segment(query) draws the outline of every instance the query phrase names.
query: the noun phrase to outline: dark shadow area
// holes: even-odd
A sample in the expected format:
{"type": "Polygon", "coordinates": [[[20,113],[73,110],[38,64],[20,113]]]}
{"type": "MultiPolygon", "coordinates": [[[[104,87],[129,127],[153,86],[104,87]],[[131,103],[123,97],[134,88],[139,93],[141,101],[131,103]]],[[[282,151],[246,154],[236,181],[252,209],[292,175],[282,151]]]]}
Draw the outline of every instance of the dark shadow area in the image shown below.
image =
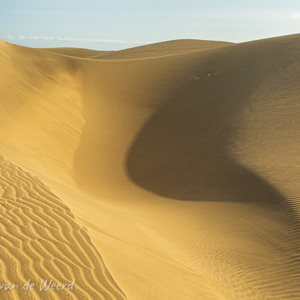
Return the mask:
{"type": "Polygon", "coordinates": [[[230,158],[228,151],[232,138],[237,134],[235,125],[235,121],[240,111],[254,92],[264,79],[265,74],[272,71],[265,63],[269,51],[258,52],[253,47],[251,52],[246,48],[241,47],[238,57],[236,51],[226,51],[224,56],[220,54],[210,57],[206,63],[202,63],[194,67],[199,69],[197,81],[192,82],[175,96],[171,96],[164,107],[160,109],[140,132],[128,153],[127,162],[127,171],[131,179],[138,185],[161,196],[179,200],[257,202],[266,203],[281,198],[271,185],[250,170],[238,164],[230,158]]]}

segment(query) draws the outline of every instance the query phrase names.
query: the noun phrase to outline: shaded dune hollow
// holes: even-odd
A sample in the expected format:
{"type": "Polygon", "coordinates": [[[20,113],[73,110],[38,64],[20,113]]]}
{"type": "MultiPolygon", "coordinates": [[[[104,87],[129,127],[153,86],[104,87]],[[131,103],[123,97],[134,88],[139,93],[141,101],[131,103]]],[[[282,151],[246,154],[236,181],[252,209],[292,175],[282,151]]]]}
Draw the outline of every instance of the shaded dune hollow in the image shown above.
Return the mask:
{"type": "Polygon", "coordinates": [[[237,44],[211,41],[179,40],[108,52],[74,48],[33,49],[0,42],[0,116],[2,124],[0,128],[0,191],[1,199],[0,282],[22,283],[30,278],[34,283],[47,279],[64,283],[75,281],[74,290],[40,292],[19,290],[5,291],[0,289],[0,297],[5,299],[89,299],[175,300],[222,299],[300,299],[300,240],[299,236],[300,190],[300,105],[300,38],[299,34],[237,44]]]}

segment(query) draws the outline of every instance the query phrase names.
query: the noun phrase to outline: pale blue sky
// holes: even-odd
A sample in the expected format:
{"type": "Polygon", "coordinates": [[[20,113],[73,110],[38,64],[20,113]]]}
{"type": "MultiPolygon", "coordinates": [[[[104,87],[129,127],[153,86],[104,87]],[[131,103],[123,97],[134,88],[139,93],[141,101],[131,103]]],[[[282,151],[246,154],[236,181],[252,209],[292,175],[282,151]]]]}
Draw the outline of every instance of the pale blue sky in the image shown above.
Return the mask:
{"type": "Polygon", "coordinates": [[[196,39],[230,41],[239,42],[289,34],[299,33],[300,25],[300,0],[259,0],[246,1],[220,0],[205,1],[197,0],[174,1],[112,0],[108,1],[86,0],[0,0],[0,39],[16,44],[33,47],[80,47],[103,50],[110,50],[126,48],[147,43],[176,39],[196,39]]]}

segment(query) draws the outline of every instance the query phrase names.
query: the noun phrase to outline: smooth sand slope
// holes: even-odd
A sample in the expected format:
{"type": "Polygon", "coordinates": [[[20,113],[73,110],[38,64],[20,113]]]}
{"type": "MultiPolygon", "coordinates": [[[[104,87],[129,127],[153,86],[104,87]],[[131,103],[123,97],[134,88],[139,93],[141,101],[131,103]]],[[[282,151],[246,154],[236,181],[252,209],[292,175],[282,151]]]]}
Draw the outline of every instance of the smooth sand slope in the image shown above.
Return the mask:
{"type": "MultiPolygon", "coordinates": [[[[64,299],[70,297],[148,299],[300,299],[299,233],[300,127],[299,85],[300,69],[300,34],[239,44],[186,40],[167,42],[99,55],[85,50],[31,49],[0,42],[0,114],[2,122],[0,129],[0,154],[7,158],[1,160],[2,213],[2,232],[1,251],[10,256],[1,260],[2,268],[0,282],[46,277],[61,281],[76,277],[77,284],[71,293],[56,292],[46,295],[64,299]],[[26,272],[21,260],[33,262],[26,272]],[[45,205],[51,206],[53,214],[45,214],[45,205]],[[15,175],[14,170],[22,170],[15,175]]],[[[4,291],[9,296],[23,299],[21,293],[4,291]]]]}

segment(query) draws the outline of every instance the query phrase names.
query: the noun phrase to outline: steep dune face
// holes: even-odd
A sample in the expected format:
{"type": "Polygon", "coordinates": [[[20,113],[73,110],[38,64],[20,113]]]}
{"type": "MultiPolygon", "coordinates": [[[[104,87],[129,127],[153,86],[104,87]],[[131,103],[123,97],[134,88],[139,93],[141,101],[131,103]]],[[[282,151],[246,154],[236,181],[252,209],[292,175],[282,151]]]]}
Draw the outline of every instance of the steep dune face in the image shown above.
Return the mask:
{"type": "MultiPolygon", "coordinates": [[[[299,73],[299,37],[285,39],[280,39],[243,44],[219,49],[203,54],[203,60],[199,54],[195,55],[193,69],[189,67],[190,77],[196,73],[198,80],[186,80],[185,86],[175,94],[168,94],[165,102],[155,113],[139,133],[131,147],[127,159],[127,170],[133,180],[149,190],[167,197],[185,200],[202,200],[216,201],[240,201],[241,197],[246,201],[273,201],[274,197],[270,184],[275,177],[281,182],[280,186],[289,185],[285,177],[289,167],[292,173],[294,162],[298,165],[299,161],[298,143],[299,125],[297,100],[300,90],[297,80],[299,73]],[[277,165],[276,170],[270,171],[266,179],[265,174],[272,165],[277,165]],[[259,172],[252,170],[252,163],[257,165],[259,172]],[[288,158],[282,157],[282,153],[289,153],[288,158]],[[262,199],[257,199],[257,195],[263,195],[262,199]],[[285,141],[293,141],[292,146],[285,141]],[[276,156],[276,163],[272,163],[276,156]]],[[[300,193],[294,183],[294,196],[300,193]]],[[[299,175],[294,174],[293,183],[299,175]]],[[[174,85],[178,86],[181,82],[174,85]]]]}
{"type": "MultiPolygon", "coordinates": [[[[75,174],[77,181],[85,191],[101,197],[102,201],[116,204],[133,219],[144,224],[166,239],[176,248],[185,268],[192,269],[199,276],[208,278],[217,285],[213,288],[226,297],[237,298],[281,298],[287,296],[296,299],[299,295],[297,271],[300,267],[297,260],[299,248],[297,217],[291,199],[296,203],[295,194],[287,194],[275,181],[271,180],[272,172],[266,161],[253,168],[256,158],[246,144],[252,139],[251,145],[268,157],[277,156],[281,166],[285,164],[286,158],[278,156],[278,151],[267,145],[268,141],[280,145],[280,137],[288,135],[292,143],[288,146],[295,162],[299,159],[297,147],[299,130],[295,125],[287,126],[285,116],[295,119],[298,114],[297,98],[299,93],[297,81],[298,70],[296,66],[299,49],[299,36],[287,37],[236,45],[181,55],[130,61],[100,61],[99,65],[84,61],[85,73],[83,97],[86,108],[87,121],[75,159],[75,174]],[[260,114],[251,110],[253,106],[259,111],[271,111],[280,102],[285,111],[283,116],[263,119],[260,114]],[[285,124],[277,137],[278,123],[285,124]],[[274,94],[275,83],[280,92],[274,94]],[[244,288],[232,289],[235,284],[244,288]],[[249,128],[259,126],[251,133],[249,128]],[[278,81],[279,77],[283,79],[279,87],[278,81]],[[177,200],[189,201],[183,204],[177,200]],[[158,209],[159,202],[164,208],[158,209]],[[275,289],[274,283],[281,286],[275,289]]],[[[272,174],[284,187],[287,183],[284,175],[272,174]]],[[[289,170],[295,168],[290,159],[289,170]]]]}
{"type": "Polygon", "coordinates": [[[7,153],[7,157],[28,168],[35,171],[40,170],[56,178],[61,176],[60,180],[73,182],[69,175],[72,169],[74,152],[79,143],[81,130],[84,124],[82,116],[78,82],[76,80],[77,69],[75,63],[71,60],[38,50],[15,46],[3,42],[0,49],[0,63],[1,67],[0,82],[1,111],[2,125],[0,129],[1,139],[0,152],[7,153]]]}
{"type": "MultiPolygon", "coordinates": [[[[239,191],[236,181],[251,182],[251,187],[248,193],[249,201],[253,201],[252,190],[255,196],[255,188],[259,189],[261,178],[244,165],[237,162],[236,152],[243,136],[243,127],[252,125],[249,119],[249,111],[255,101],[266,110],[281,102],[281,108],[289,109],[293,105],[297,107],[296,98],[299,92],[296,77],[298,73],[294,56],[297,55],[298,36],[286,38],[249,43],[189,54],[145,60],[87,62],[83,62],[84,74],[82,95],[86,110],[87,121],[77,153],[76,163],[80,164],[80,152],[86,161],[85,152],[89,151],[90,163],[82,163],[82,168],[93,174],[87,181],[90,185],[100,177],[101,191],[105,190],[105,185],[117,191],[128,175],[143,188],[169,198],[177,198],[183,200],[199,200],[200,189],[203,196],[211,184],[213,192],[218,193],[218,181],[226,181],[229,186],[233,184],[238,195],[239,191]],[[291,102],[289,106],[280,93],[274,93],[274,83],[267,86],[266,82],[277,82],[276,88],[284,92],[291,102]],[[288,73],[292,67],[294,71],[294,76],[288,73]],[[280,88],[277,80],[283,78],[280,88]]],[[[224,182],[220,182],[220,192],[216,199],[235,201],[233,195],[227,197],[223,190],[224,182]]],[[[261,137],[273,125],[261,118],[261,137]]],[[[297,140],[296,135],[298,131],[293,128],[289,134],[292,140],[297,140]]],[[[247,185],[241,184],[242,196],[247,185]]],[[[292,109],[293,118],[296,118],[296,110],[292,109]]],[[[273,122],[283,119],[278,116],[273,122]]],[[[261,188],[268,194],[268,188],[261,188]]],[[[287,124],[284,130],[289,131],[287,124]]]]}
{"type": "MultiPolygon", "coordinates": [[[[89,236],[99,252],[95,261],[101,268],[93,267],[95,277],[108,281],[106,292],[100,285],[92,288],[105,298],[107,293],[115,297],[124,297],[117,284],[129,299],[299,299],[299,191],[299,85],[299,35],[290,36],[234,45],[220,42],[178,41],[156,44],[103,55],[97,59],[72,58],[72,51],[56,51],[66,55],[2,44],[0,49],[1,115],[2,119],[0,153],[43,179],[71,210],[78,223],[87,227],[89,236]],[[107,274],[105,264],[115,280],[102,274],[107,274]]],[[[77,50],[76,56],[85,57],[90,52],[77,50]]],[[[87,258],[92,254],[89,250],[83,250],[87,258]]],[[[90,291],[82,282],[80,289],[90,291]]]]}
{"type": "MultiPolygon", "coordinates": [[[[122,183],[128,184],[127,171],[124,175],[127,154],[138,133],[149,119],[155,114],[173,97],[176,103],[177,94],[194,82],[208,75],[207,71],[198,66],[209,57],[211,48],[224,47],[224,43],[213,42],[210,47],[208,42],[198,41],[198,43],[189,41],[188,45],[204,45],[195,55],[189,54],[189,47],[186,51],[187,54],[171,56],[172,50],[176,51],[180,45],[180,40],[175,43],[163,43],[153,46],[159,54],[157,58],[131,59],[123,59],[118,53],[114,54],[119,60],[81,61],[82,79],[83,83],[81,93],[85,104],[86,124],[76,156],[75,163],[75,173],[78,167],[78,174],[89,186],[89,192],[93,190],[92,186],[95,179],[94,188],[98,187],[103,191],[110,187],[114,192],[122,191],[122,183]],[[170,53],[166,56],[164,49],[169,49],[170,53]],[[89,150],[89,158],[84,154],[89,150]],[[86,171],[89,176],[82,176],[86,171]],[[101,168],[96,167],[101,164],[101,168]],[[101,187],[97,182],[101,182],[101,187]]],[[[142,46],[146,54],[148,47],[151,51],[152,46],[142,46]]],[[[187,46],[184,40],[181,50],[187,46]]],[[[172,114],[166,120],[173,119],[172,114]]]]}

